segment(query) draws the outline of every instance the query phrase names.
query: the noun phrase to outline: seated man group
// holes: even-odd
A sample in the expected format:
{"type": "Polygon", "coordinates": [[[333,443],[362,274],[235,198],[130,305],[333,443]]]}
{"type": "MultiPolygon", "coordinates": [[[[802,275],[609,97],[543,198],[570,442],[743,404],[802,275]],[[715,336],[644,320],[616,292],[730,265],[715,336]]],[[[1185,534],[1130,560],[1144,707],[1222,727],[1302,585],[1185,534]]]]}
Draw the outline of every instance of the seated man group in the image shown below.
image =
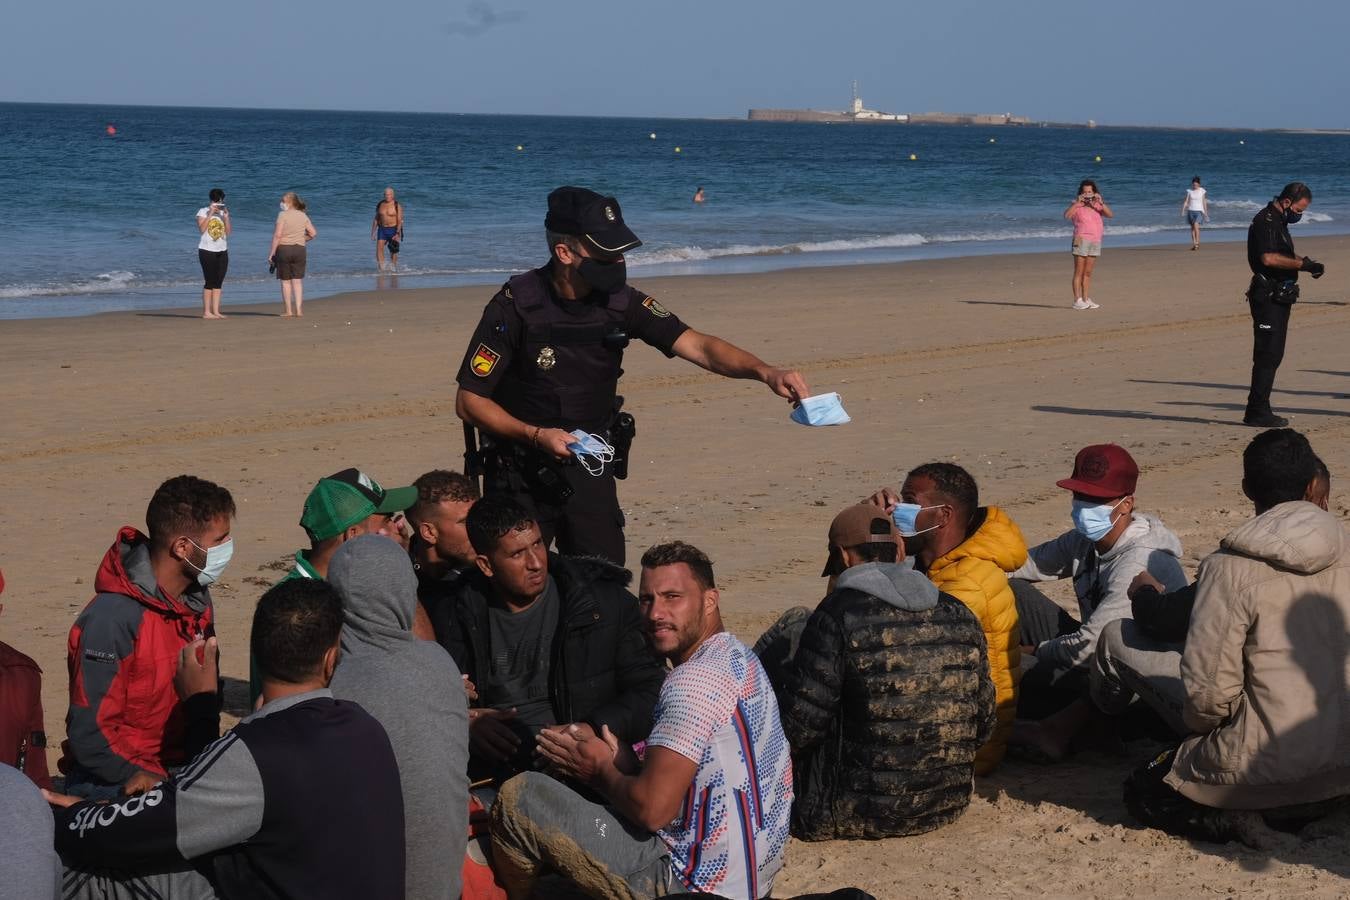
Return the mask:
{"type": "Polygon", "coordinates": [[[1134,510],[1139,466],[1116,444],[1084,447],[1060,487],[1072,492],[1072,531],[1029,549],[1006,511],[981,504],[974,478],[954,463],[928,463],[835,517],[828,534],[830,588],[816,609],[791,611],[751,651],[725,631],[712,563],[700,550],[676,541],[644,553],[636,597],[627,571],[608,562],[549,554],[531,514],[507,497],[478,498],[472,480],[439,469],[393,492],[351,468],[316,484],[301,520],[312,540],[291,574],[258,602],[250,650],[261,688],[261,707],[218,740],[221,693],[209,589],[229,562],[234,503],[226,489],[187,475],[163,483],[147,508],[147,534],[124,527],[100,568],[96,595],[70,630],[71,698],[56,843],[66,866],[67,897],[154,890],[189,896],[308,895],[321,883],[325,896],[459,896],[470,779],[492,782],[492,866],[509,897],[529,897],[549,872],[599,895],[653,897],[686,890],[755,898],[769,895],[788,839],[876,838],[924,833],[957,819],[970,802],[974,777],[994,770],[1009,745],[1045,762],[1068,754],[1094,728],[1117,732],[1121,716],[1147,708],[1181,742],[1130,776],[1125,803],[1139,821],[1193,838],[1258,841],[1266,828],[1295,828],[1325,814],[1350,794],[1350,725],[1326,712],[1350,704],[1344,640],[1350,618],[1350,566],[1342,524],[1326,510],[1329,476],[1302,434],[1286,429],[1261,433],[1245,450],[1243,488],[1258,515],[1226,537],[1187,586],[1178,540],[1157,517],[1134,510]],[[1082,618],[1072,617],[1030,584],[1071,577],[1082,618]],[[389,541],[390,515],[407,510],[412,545],[389,541]],[[324,869],[345,847],[363,866],[324,869]],[[360,772],[361,792],[331,791],[360,772]]]}

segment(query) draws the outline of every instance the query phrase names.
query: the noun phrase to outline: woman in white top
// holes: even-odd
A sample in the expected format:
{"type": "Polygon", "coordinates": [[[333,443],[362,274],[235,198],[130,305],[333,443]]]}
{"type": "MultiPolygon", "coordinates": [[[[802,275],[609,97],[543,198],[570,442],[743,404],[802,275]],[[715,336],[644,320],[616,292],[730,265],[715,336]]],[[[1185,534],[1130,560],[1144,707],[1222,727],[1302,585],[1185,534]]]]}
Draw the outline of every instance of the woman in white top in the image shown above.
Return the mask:
{"type": "Polygon", "coordinates": [[[199,261],[204,278],[203,297],[203,319],[222,319],[226,317],[220,313],[221,291],[228,266],[227,240],[232,231],[231,220],[224,201],[225,195],[222,189],[214,188],[209,192],[209,205],[198,210],[195,216],[200,234],[198,249],[199,261]]]}
{"type": "Polygon", "coordinates": [[[1199,176],[1195,176],[1192,180],[1190,189],[1186,191],[1182,206],[1182,212],[1190,227],[1192,240],[1192,251],[1198,250],[1200,239],[1200,225],[1202,220],[1207,223],[1209,219],[1207,192],[1201,185],[1201,180],[1199,176]]]}

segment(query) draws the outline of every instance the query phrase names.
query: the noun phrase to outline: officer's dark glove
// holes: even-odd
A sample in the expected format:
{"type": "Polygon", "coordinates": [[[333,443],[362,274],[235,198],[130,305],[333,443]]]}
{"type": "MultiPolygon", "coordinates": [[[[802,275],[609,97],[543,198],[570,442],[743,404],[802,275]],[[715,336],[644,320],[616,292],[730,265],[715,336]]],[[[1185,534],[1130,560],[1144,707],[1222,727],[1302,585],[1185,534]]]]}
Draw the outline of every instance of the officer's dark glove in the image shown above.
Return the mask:
{"type": "Polygon", "coordinates": [[[1306,256],[1302,258],[1302,264],[1299,270],[1309,272],[1312,278],[1317,279],[1321,277],[1325,271],[1325,267],[1322,263],[1315,261],[1306,256]]]}

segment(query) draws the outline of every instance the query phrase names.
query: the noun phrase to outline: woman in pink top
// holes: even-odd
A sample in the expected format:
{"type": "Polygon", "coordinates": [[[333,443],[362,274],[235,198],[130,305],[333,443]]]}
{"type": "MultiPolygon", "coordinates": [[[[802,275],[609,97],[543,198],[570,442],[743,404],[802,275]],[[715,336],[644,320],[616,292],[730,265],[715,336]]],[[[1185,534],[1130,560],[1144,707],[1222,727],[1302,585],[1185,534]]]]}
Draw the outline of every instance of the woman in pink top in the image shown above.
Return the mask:
{"type": "Polygon", "coordinates": [[[1102,198],[1094,181],[1085,178],[1080,184],[1077,198],[1063,213],[1064,218],[1073,222],[1074,226],[1072,245],[1074,268],[1072,283],[1075,299],[1073,309],[1095,309],[1100,307],[1088,295],[1091,276],[1100,253],[1104,229],[1104,219],[1113,217],[1112,211],[1102,198]]]}

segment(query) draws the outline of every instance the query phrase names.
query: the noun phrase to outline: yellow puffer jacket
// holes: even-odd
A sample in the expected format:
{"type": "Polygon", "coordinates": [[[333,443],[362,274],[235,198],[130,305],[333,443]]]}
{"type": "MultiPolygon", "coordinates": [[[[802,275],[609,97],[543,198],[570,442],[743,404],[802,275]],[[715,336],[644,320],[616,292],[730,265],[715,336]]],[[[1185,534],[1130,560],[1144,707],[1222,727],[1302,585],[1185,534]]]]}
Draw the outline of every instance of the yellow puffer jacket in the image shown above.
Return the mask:
{"type": "Polygon", "coordinates": [[[980,622],[987,641],[991,676],[997,691],[997,722],[993,735],[977,754],[974,773],[981,775],[990,773],[1003,758],[1017,708],[1017,686],[1020,679],[1020,631],[1015,599],[1005,574],[1020,567],[1027,559],[1027,547],[1018,526],[998,507],[991,506],[981,510],[983,521],[969,538],[930,566],[928,575],[940,590],[957,598],[973,611],[980,622]]]}

